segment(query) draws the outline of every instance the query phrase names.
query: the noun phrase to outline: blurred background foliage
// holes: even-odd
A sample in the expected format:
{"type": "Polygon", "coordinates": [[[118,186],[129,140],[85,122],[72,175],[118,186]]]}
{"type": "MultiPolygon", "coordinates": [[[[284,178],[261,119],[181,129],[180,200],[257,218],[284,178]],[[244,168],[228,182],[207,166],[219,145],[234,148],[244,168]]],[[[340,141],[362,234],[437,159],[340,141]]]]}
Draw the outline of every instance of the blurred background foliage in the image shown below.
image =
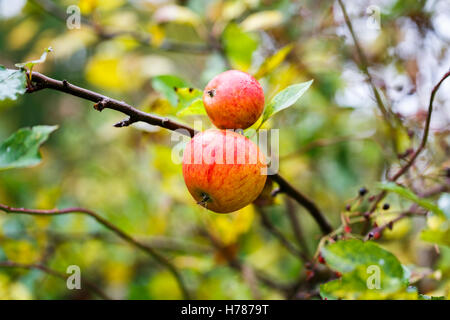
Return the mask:
{"type": "MultiPolygon", "coordinates": [[[[161,75],[174,75],[179,87],[192,86],[201,90],[212,77],[230,67],[250,72],[259,78],[268,100],[290,84],[314,79],[313,85],[295,106],[276,115],[264,124],[264,128],[280,128],[280,172],[295,186],[316,202],[335,227],[339,227],[346,204],[358,202],[351,210],[366,211],[368,204],[358,197],[358,189],[365,185],[369,191],[368,197],[376,193],[376,182],[385,179],[389,163],[396,169],[402,163],[398,155],[419,144],[431,89],[450,66],[450,3],[445,0],[414,0],[344,1],[369,62],[375,84],[381,91],[386,104],[403,124],[402,128],[392,133],[379,113],[365,76],[359,69],[357,54],[338,3],[333,1],[234,0],[110,0],[12,1],[0,0],[0,64],[13,69],[14,63],[37,59],[47,46],[54,48],[45,63],[36,66],[34,70],[125,101],[145,111],[175,118],[181,107],[176,96],[159,81],[161,75]],[[83,16],[80,29],[67,29],[66,8],[77,4],[83,16]],[[371,4],[381,8],[381,28],[370,27],[367,9],[371,4]]],[[[127,232],[150,244],[169,257],[181,271],[196,299],[280,299],[285,297],[277,290],[255,282],[251,275],[234,270],[227,265],[227,257],[231,255],[283,282],[307,281],[309,266],[288,251],[261,223],[261,209],[287,239],[295,243],[295,235],[285,211],[292,210],[299,219],[307,250],[312,258],[321,237],[320,230],[304,209],[281,195],[262,207],[250,206],[229,215],[214,214],[196,205],[184,185],[180,165],[172,162],[170,132],[156,127],[137,124],[127,130],[112,127],[124,116],[112,111],[94,112],[91,103],[55,91],[45,90],[11,101],[0,101],[0,141],[22,127],[41,125],[60,125],[41,149],[44,160],[38,167],[0,171],[0,202],[13,206],[45,209],[79,206],[94,210],[127,232]],[[204,227],[227,248],[227,255],[219,252],[197,231],[204,227]]],[[[52,268],[64,272],[68,265],[79,265],[83,276],[93,281],[115,299],[180,299],[181,292],[172,276],[147,256],[119,239],[88,217],[73,215],[57,217],[31,217],[0,214],[0,259],[28,264],[44,262],[52,268]]],[[[420,240],[420,231],[427,226],[439,228],[444,222],[416,218],[402,220],[384,234],[379,243],[416,272],[419,293],[450,297],[450,249],[443,245],[437,246],[420,240]]],[[[425,191],[443,182],[449,166],[450,83],[444,83],[436,98],[427,150],[402,181],[415,190],[425,191]]],[[[96,298],[88,291],[67,290],[64,281],[36,270],[0,269],[0,299],[96,298]]],[[[396,195],[388,195],[390,208],[376,213],[379,225],[407,208],[411,203],[396,195]]],[[[204,115],[178,115],[178,119],[190,125],[201,118],[205,129],[212,126],[204,115]]],[[[438,200],[448,216],[449,195],[436,194],[431,200],[438,200]]],[[[317,297],[317,286],[311,285],[303,298],[317,297]]]]}

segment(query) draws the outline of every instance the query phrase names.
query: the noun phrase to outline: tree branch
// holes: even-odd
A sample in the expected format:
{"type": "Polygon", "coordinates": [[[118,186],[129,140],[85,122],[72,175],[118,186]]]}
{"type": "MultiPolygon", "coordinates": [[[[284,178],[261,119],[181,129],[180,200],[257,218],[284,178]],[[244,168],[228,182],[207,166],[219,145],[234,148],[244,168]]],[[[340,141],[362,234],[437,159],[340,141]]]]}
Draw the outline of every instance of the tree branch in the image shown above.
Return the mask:
{"type": "Polygon", "coordinates": [[[51,89],[67,93],[95,103],[94,108],[99,111],[106,109],[112,109],[123,113],[129,116],[132,120],[125,120],[116,125],[119,126],[126,126],[134,122],[141,121],[153,125],[162,127],[173,131],[176,130],[182,130],[179,132],[193,137],[195,135],[196,131],[190,127],[178,122],[169,119],[146,113],[133,107],[125,102],[116,100],[92,91],[74,85],[65,80],[61,81],[51,78],[37,72],[32,72],[32,86],[26,91],[30,93],[44,89],[51,89]]]}
{"type": "Polygon", "coordinates": [[[173,275],[177,281],[183,294],[186,299],[190,299],[190,295],[178,270],[171,262],[157,252],[151,247],[137,240],[107,220],[90,210],[82,208],[70,208],[58,210],[59,209],[46,210],[15,208],[0,204],[0,210],[1,210],[7,213],[44,216],[52,216],[76,213],[80,214],[84,214],[93,218],[98,222],[121,238],[125,241],[147,253],[162,265],[166,267],[173,275]]]}
{"type": "MultiPolygon", "coordinates": [[[[0,262],[0,268],[16,268],[32,270],[39,270],[52,276],[60,278],[64,280],[68,279],[69,275],[60,272],[52,269],[42,264],[23,264],[17,263],[10,261],[0,262]]],[[[84,276],[82,280],[86,288],[105,300],[113,300],[93,283],[84,279],[84,276]]]]}
{"type": "MultiPolygon", "coordinates": [[[[190,127],[181,123],[165,118],[141,111],[122,101],[116,100],[100,94],[71,84],[67,80],[60,81],[46,76],[37,72],[32,72],[32,86],[28,88],[27,92],[30,93],[41,90],[46,88],[63,92],[91,101],[95,103],[94,108],[99,111],[101,111],[106,108],[112,109],[128,115],[133,122],[141,121],[153,125],[159,126],[173,131],[178,130],[179,133],[192,137],[198,132],[190,127]]],[[[307,209],[319,225],[324,234],[330,233],[332,229],[328,221],[315,204],[292,186],[283,178],[278,174],[270,176],[272,180],[278,183],[280,190],[294,199],[301,205],[307,209]]],[[[130,122],[128,119],[118,123],[117,126],[123,126],[130,122]]]]}
{"type": "Polygon", "coordinates": [[[328,234],[333,230],[331,226],[325,217],[319,209],[314,202],[309,199],[304,195],[297,190],[291,185],[282,177],[278,174],[270,176],[272,180],[276,182],[279,186],[279,190],[278,193],[285,193],[291,197],[295,200],[309,212],[315,220],[321,229],[324,234],[328,234]]]}

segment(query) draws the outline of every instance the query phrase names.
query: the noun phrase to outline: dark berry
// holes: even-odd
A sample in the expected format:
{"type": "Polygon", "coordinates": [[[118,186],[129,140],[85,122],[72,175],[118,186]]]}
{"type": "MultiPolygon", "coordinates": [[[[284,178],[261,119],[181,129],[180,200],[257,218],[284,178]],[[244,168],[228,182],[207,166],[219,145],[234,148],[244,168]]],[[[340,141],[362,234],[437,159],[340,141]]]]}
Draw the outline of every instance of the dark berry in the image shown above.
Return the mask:
{"type": "Polygon", "coordinates": [[[359,195],[361,196],[365,196],[363,195],[367,194],[367,189],[364,187],[363,187],[359,189],[359,195]]]}

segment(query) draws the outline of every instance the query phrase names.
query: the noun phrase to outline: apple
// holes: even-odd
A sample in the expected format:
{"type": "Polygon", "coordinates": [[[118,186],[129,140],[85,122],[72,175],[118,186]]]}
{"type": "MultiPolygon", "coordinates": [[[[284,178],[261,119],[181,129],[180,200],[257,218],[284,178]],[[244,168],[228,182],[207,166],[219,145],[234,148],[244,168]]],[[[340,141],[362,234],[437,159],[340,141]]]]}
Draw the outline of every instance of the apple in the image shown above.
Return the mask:
{"type": "Polygon", "coordinates": [[[261,115],[264,109],[264,93],[262,87],[254,77],[247,73],[236,70],[229,70],[218,75],[211,80],[205,88],[203,95],[203,102],[207,113],[211,121],[217,128],[224,129],[246,129],[256,122],[261,115]]]}
{"type": "Polygon", "coordinates": [[[265,157],[256,144],[244,136],[231,130],[210,129],[195,135],[186,146],[184,151],[182,168],[184,180],[189,191],[197,203],[212,211],[219,213],[228,213],[241,209],[255,200],[264,188],[267,176],[267,167],[265,157]]]}

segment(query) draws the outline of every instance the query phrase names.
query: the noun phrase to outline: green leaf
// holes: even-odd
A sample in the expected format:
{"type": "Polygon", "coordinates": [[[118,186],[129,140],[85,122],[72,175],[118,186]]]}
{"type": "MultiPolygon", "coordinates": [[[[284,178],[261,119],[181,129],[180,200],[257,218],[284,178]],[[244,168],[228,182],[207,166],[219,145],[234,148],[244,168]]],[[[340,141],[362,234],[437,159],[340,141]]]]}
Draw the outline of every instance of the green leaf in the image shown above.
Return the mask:
{"type": "Polygon", "coordinates": [[[414,295],[407,291],[407,283],[402,265],[394,255],[373,242],[365,242],[358,240],[342,240],[322,248],[321,253],[330,268],[343,273],[342,278],[327,283],[321,286],[320,292],[323,298],[332,299],[344,298],[349,299],[376,299],[388,296],[393,297],[414,298],[414,295]],[[379,272],[380,288],[369,289],[368,283],[375,271],[379,272]]]}
{"type": "Polygon", "coordinates": [[[0,101],[8,99],[16,100],[18,95],[24,94],[26,90],[26,73],[22,70],[17,70],[7,69],[3,66],[0,65],[0,101]]]}
{"type": "Polygon", "coordinates": [[[58,128],[58,126],[35,126],[31,128],[24,128],[20,129],[15,133],[9,137],[0,144],[0,171],[13,168],[36,166],[41,160],[39,149],[40,145],[47,140],[50,134],[58,128]]]}
{"type": "Polygon", "coordinates": [[[189,106],[181,110],[177,113],[177,116],[198,115],[205,115],[207,114],[205,109],[203,103],[202,99],[197,99],[189,106]]]}
{"type": "Polygon", "coordinates": [[[441,229],[430,229],[428,228],[423,230],[420,235],[420,239],[427,242],[433,243],[450,247],[450,228],[448,228],[448,223],[446,228],[444,227],[441,229]]]}
{"type": "Polygon", "coordinates": [[[385,250],[375,243],[371,241],[351,240],[339,241],[322,248],[321,252],[327,263],[331,269],[338,271],[342,273],[347,272],[351,272],[360,266],[373,265],[379,265],[384,267],[386,275],[387,275],[393,278],[403,278],[403,269],[397,258],[391,253],[385,250]]]}
{"type": "Polygon", "coordinates": [[[419,300],[445,300],[445,297],[443,296],[431,296],[420,294],[419,295],[419,300]]]}
{"type": "Polygon", "coordinates": [[[313,82],[313,80],[309,81],[292,85],[286,88],[277,94],[266,106],[264,110],[263,117],[261,125],[266,121],[272,116],[280,111],[285,109],[291,106],[296,103],[301,96],[306,92],[313,82]]]}
{"type": "Polygon", "coordinates": [[[249,69],[251,65],[253,52],[258,48],[259,42],[257,38],[253,34],[244,32],[241,27],[234,23],[230,23],[225,29],[222,35],[222,40],[226,54],[233,68],[239,69],[245,71],[249,69]]]}
{"type": "Polygon", "coordinates": [[[188,107],[198,100],[202,100],[203,93],[201,90],[193,88],[180,88],[176,90],[176,91],[178,102],[178,109],[183,109],[188,107]]]}
{"type": "Polygon", "coordinates": [[[171,75],[162,75],[152,78],[152,87],[163,95],[167,99],[168,99],[171,105],[177,106],[178,102],[178,97],[175,88],[184,88],[189,87],[189,83],[179,77],[171,75]]]}
{"type": "Polygon", "coordinates": [[[344,274],[341,278],[325,283],[320,286],[320,294],[322,299],[333,300],[339,299],[356,300],[390,300],[395,299],[410,300],[414,300],[418,299],[418,294],[415,288],[409,288],[405,285],[392,286],[387,289],[383,287],[383,280],[380,289],[369,289],[367,282],[369,276],[372,276],[366,272],[366,268],[360,267],[351,272],[344,274]]]}
{"type": "Polygon", "coordinates": [[[22,63],[18,63],[14,65],[17,67],[20,68],[27,68],[31,71],[36,64],[44,63],[46,61],[47,55],[48,53],[53,51],[54,50],[50,47],[47,47],[39,59],[26,62],[22,63]]]}
{"type": "Polygon", "coordinates": [[[379,188],[386,191],[396,193],[404,198],[405,198],[416,203],[420,206],[440,216],[444,216],[444,213],[439,207],[429,200],[420,198],[414,193],[410,190],[396,184],[392,182],[384,183],[378,185],[379,188]]]}
{"type": "Polygon", "coordinates": [[[293,48],[293,44],[289,44],[279,50],[273,55],[264,61],[261,65],[258,70],[254,75],[255,78],[258,79],[263,77],[274,70],[276,68],[284,61],[286,57],[293,48]]]}

